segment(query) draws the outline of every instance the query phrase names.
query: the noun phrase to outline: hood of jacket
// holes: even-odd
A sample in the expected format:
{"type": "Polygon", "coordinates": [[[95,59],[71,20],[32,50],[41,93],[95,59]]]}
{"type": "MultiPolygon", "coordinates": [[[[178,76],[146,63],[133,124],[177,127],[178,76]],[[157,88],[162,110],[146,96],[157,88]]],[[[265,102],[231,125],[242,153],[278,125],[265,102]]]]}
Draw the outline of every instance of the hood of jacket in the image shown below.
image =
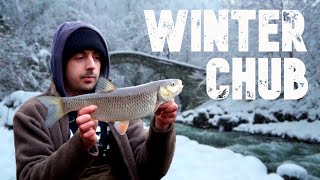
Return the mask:
{"type": "Polygon", "coordinates": [[[101,32],[94,26],[90,24],[84,22],[78,21],[74,21],[76,22],[66,22],[60,25],[56,31],[54,35],[54,36],[51,48],[51,52],[50,67],[52,75],[53,80],[56,86],[57,91],[59,92],[60,96],[64,97],[67,96],[64,86],[64,79],[63,62],[62,55],[66,40],[70,35],[71,33],[80,28],[88,28],[93,30],[97,32],[103,41],[103,44],[106,50],[106,56],[103,63],[102,64],[106,67],[101,67],[101,69],[100,76],[103,77],[107,78],[109,77],[110,65],[110,59],[107,44],[101,32]]]}

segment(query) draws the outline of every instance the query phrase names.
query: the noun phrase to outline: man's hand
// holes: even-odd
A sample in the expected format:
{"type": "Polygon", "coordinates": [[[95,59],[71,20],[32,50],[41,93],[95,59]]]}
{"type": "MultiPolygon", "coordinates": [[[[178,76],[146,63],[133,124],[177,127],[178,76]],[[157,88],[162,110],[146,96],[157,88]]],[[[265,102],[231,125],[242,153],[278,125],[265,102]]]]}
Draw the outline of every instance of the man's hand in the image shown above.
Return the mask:
{"type": "Polygon", "coordinates": [[[90,105],[92,106],[85,107],[78,111],[78,116],[76,120],[76,122],[79,128],[80,133],[80,137],[82,140],[83,145],[86,150],[88,150],[93,146],[96,144],[97,140],[96,134],[96,130],[98,123],[99,122],[95,119],[92,119],[91,115],[90,114],[96,111],[97,107],[98,106],[90,105]]]}
{"type": "Polygon", "coordinates": [[[164,131],[168,129],[170,124],[171,124],[175,121],[178,108],[178,105],[174,102],[176,101],[172,100],[168,102],[161,105],[160,105],[155,114],[156,114],[155,119],[155,125],[156,129],[161,130],[159,131],[164,131]]]}

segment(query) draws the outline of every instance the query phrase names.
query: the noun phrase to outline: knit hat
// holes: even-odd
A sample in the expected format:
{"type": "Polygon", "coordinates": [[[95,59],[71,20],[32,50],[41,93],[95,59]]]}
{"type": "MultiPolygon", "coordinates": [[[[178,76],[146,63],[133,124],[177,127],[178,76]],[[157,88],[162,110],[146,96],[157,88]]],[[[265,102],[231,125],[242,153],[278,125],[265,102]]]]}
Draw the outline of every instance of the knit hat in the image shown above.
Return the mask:
{"type": "Polygon", "coordinates": [[[104,64],[103,60],[104,61],[106,57],[107,52],[103,42],[104,42],[97,32],[88,28],[81,28],[71,33],[69,37],[66,40],[62,55],[63,62],[66,63],[67,60],[77,53],[81,52],[85,50],[94,50],[100,53],[101,58],[99,58],[103,61],[100,63],[104,64]]]}

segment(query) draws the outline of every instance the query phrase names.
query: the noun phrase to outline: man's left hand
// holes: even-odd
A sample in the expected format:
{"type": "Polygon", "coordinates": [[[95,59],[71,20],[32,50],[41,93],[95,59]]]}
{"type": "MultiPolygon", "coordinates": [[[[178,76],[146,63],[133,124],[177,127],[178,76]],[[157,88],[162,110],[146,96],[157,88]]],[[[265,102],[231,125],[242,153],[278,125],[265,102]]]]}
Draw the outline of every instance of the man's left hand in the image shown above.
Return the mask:
{"type": "Polygon", "coordinates": [[[170,101],[159,106],[159,107],[155,113],[155,125],[156,129],[161,130],[159,131],[164,131],[168,129],[170,124],[171,124],[175,121],[177,113],[178,107],[173,98],[173,100],[170,101]]]}

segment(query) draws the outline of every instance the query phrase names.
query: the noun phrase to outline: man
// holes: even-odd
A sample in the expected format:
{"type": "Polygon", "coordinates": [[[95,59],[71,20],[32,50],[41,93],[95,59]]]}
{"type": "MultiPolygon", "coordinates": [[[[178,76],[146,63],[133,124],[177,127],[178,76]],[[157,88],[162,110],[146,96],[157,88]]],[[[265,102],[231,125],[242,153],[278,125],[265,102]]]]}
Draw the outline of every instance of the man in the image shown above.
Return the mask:
{"type": "MultiPolygon", "coordinates": [[[[178,106],[173,100],[160,106],[151,121],[149,131],[145,131],[141,120],[130,121],[129,127],[125,135],[120,135],[116,132],[113,123],[103,123],[91,118],[90,114],[99,108],[93,105],[85,107],[77,112],[72,112],[64,117],[50,128],[44,128],[44,121],[48,110],[35,98],[31,98],[16,113],[14,119],[14,135],[16,152],[17,172],[17,179],[159,179],[165,175],[171,163],[174,151],[175,139],[174,123],[178,106]]],[[[109,54],[107,46],[101,34],[94,26],[81,22],[69,22],[60,25],[55,34],[51,49],[51,70],[53,80],[48,90],[42,95],[59,96],[74,96],[94,92],[95,86],[100,76],[108,78],[109,74],[109,54]]]]}

